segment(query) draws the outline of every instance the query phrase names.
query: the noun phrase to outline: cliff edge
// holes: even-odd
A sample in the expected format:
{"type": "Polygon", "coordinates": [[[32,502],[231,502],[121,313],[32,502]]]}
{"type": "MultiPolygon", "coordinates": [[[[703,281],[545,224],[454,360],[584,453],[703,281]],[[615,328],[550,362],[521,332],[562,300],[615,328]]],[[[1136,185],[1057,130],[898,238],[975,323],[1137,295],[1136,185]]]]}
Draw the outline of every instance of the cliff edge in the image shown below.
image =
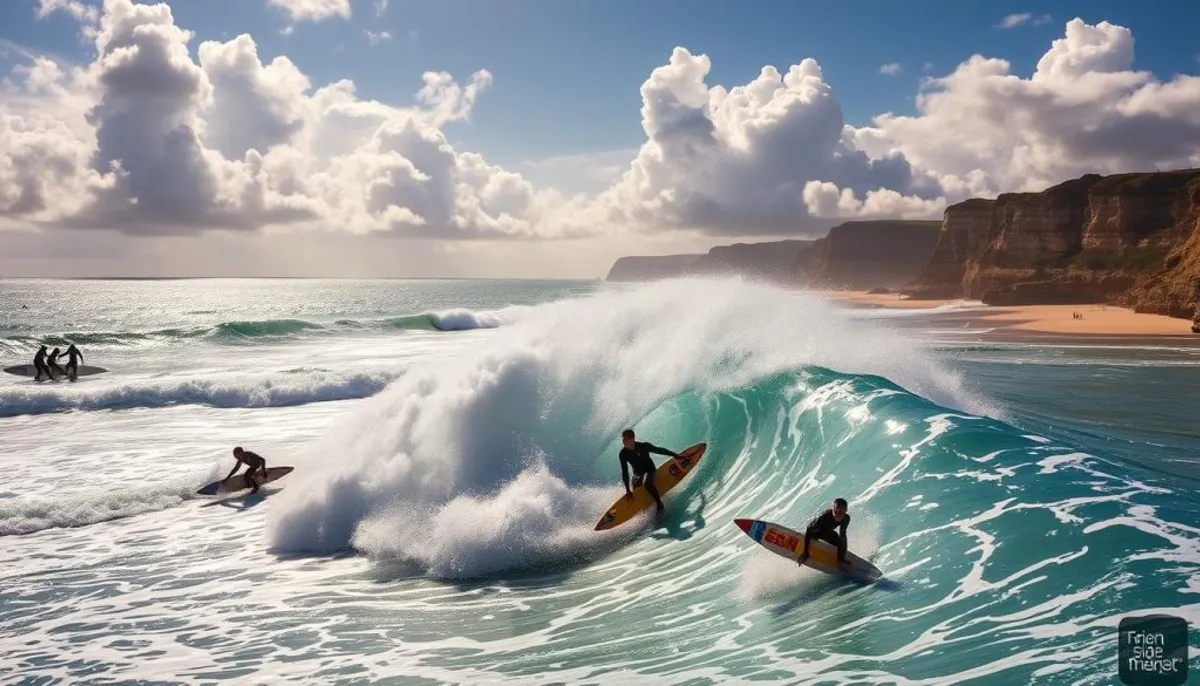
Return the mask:
{"type": "Polygon", "coordinates": [[[960,297],[997,305],[1108,303],[1148,313],[1194,318],[1200,289],[1200,169],[1111,175],[1085,175],[1039,192],[1003,194],[994,199],[970,199],[946,209],[929,264],[901,291],[914,299],[960,297]]]}

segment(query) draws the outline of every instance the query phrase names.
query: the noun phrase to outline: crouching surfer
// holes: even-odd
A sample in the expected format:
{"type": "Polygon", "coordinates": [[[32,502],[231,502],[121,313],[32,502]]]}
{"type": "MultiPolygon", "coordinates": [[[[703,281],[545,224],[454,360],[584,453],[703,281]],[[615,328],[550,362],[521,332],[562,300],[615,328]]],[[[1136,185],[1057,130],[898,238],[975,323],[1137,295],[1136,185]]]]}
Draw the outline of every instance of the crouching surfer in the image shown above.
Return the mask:
{"type": "Polygon", "coordinates": [[[652,453],[678,458],[678,453],[654,445],[648,442],[635,441],[635,432],[631,429],[625,429],[622,433],[623,447],[619,454],[623,482],[626,490],[626,498],[632,498],[632,493],[628,469],[632,468],[634,475],[633,488],[643,484],[655,501],[658,513],[662,513],[665,509],[658,491],[654,483],[656,467],[650,455],[652,453]]]}
{"type": "Polygon", "coordinates": [[[246,450],[240,446],[233,448],[233,455],[237,461],[228,476],[223,479],[221,483],[226,483],[244,463],[249,470],[244,475],[247,487],[251,488],[251,493],[257,493],[262,482],[267,480],[267,470],[264,458],[254,452],[246,450]],[[261,479],[252,478],[257,474],[261,474],[261,479]]]}
{"type": "Polygon", "coordinates": [[[850,520],[847,501],[842,498],[836,498],[833,503],[833,507],[825,511],[818,516],[810,520],[805,531],[804,548],[798,560],[798,565],[803,565],[808,558],[809,545],[814,538],[823,540],[837,547],[837,560],[840,567],[847,570],[850,566],[845,557],[848,549],[847,530],[850,520]]]}

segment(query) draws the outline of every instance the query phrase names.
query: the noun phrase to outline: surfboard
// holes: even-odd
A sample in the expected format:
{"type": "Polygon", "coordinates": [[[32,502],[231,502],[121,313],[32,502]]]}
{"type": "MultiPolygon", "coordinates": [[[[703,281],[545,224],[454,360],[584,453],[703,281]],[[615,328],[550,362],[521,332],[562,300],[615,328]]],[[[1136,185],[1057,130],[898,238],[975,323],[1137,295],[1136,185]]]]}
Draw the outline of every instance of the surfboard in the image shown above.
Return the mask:
{"type": "MultiPolygon", "coordinates": [[[[656,468],[654,476],[654,483],[661,497],[665,495],[688,475],[703,456],[707,448],[707,443],[699,443],[680,452],[680,456],[669,460],[656,468]]],[[[624,494],[618,498],[599,520],[594,530],[598,531],[613,528],[631,519],[642,510],[654,506],[654,500],[643,484],[631,489],[633,498],[627,499],[624,494]]]]}
{"type": "MultiPolygon", "coordinates": [[[[25,364],[6,367],[2,371],[19,376],[36,377],[37,373],[37,368],[32,364],[25,364]]],[[[87,365],[78,365],[77,377],[93,375],[108,372],[105,368],[87,365]]],[[[70,379],[67,375],[54,371],[54,379],[70,379]]],[[[47,378],[43,375],[43,379],[47,378]]]]}
{"type": "MultiPolygon", "coordinates": [[[[219,480],[206,485],[195,493],[202,495],[221,495],[249,489],[245,479],[245,471],[233,476],[224,484],[219,480]]],[[[294,467],[289,466],[267,467],[267,479],[261,482],[260,486],[278,479],[293,471],[294,467]]]]}
{"type": "MultiPolygon", "coordinates": [[[[778,524],[760,520],[740,518],[733,521],[741,530],[756,542],[772,552],[794,562],[798,560],[804,544],[804,534],[778,524]]],[[[828,542],[821,540],[813,540],[805,565],[828,574],[850,577],[861,581],[874,582],[882,576],[882,572],[869,562],[847,550],[846,559],[850,564],[850,570],[841,569],[837,563],[837,548],[828,542]]]]}

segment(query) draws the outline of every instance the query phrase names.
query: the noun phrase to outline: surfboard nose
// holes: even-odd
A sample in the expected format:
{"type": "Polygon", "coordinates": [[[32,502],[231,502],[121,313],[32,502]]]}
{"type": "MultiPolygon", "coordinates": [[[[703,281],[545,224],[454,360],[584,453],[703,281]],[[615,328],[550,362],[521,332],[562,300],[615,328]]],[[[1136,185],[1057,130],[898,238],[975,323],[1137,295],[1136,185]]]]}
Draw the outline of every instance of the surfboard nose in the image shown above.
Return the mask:
{"type": "Polygon", "coordinates": [[[749,519],[745,519],[739,518],[734,520],[734,522],[743,532],[748,533],[750,528],[754,521],[755,520],[749,519]]]}

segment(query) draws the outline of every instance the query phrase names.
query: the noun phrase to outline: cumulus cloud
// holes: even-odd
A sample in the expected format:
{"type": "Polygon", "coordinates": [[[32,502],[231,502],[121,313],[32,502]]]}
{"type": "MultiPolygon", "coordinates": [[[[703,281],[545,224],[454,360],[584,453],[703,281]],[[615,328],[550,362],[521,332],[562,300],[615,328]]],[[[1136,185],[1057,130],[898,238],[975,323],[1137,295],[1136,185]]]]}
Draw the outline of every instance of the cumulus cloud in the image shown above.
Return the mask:
{"type": "MultiPolygon", "coordinates": [[[[746,85],[709,85],[710,59],[679,46],[640,85],[643,139],[634,151],[562,157],[524,166],[528,177],[453,146],[443,129],[452,122],[469,122],[476,104],[495,84],[484,68],[464,79],[429,71],[417,86],[415,106],[395,107],[360,97],[350,79],[318,86],[284,55],[264,63],[251,35],[199,42],[175,21],[169,6],[105,0],[101,9],[73,0],[41,0],[37,13],[63,12],[81,21],[95,48],[94,60],[77,67],[34,56],[0,85],[0,226],[119,230],[131,236],[198,234],[208,231],[334,232],[493,244],[512,239],[647,235],[692,231],[715,237],[811,234],[852,217],[937,218],[949,202],[1015,190],[1036,190],[1081,174],[1200,165],[1200,77],[1180,74],[1165,82],[1133,67],[1134,41],[1128,28],[1071,20],[1026,78],[1003,60],[973,55],[947,74],[923,79],[913,115],[883,114],[864,127],[848,126],[835,92],[816,60],[804,59],[783,71],[768,65],[746,85]],[[550,186],[571,175],[582,192],[569,196],[550,186]]],[[[338,16],[337,2],[288,2],[297,17],[338,16]]]]}
{"type": "Polygon", "coordinates": [[[879,73],[887,75],[895,75],[901,73],[901,65],[898,63],[889,63],[882,65],[879,69],[879,73]]]}
{"type": "Polygon", "coordinates": [[[667,65],[656,68],[641,87],[643,128],[648,139],[619,183],[600,196],[608,220],[654,226],[761,235],[820,230],[855,207],[868,211],[879,203],[843,203],[835,216],[820,214],[831,206],[827,201],[809,201],[848,191],[852,197],[888,189],[910,208],[930,200],[933,211],[940,207],[940,188],[915,174],[902,154],[883,154],[873,158],[853,146],[843,135],[845,124],[842,110],[816,61],[807,58],[783,74],[773,67],[764,67],[755,81],[729,89],[704,83],[712,64],[707,56],[676,47],[667,65]],[[814,192],[805,193],[811,182],[819,183],[814,192]]]}
{"type": "Polygon", "coordinates": [[[185,234],[212,229],[249,230],[266,226],[302,224],[317,229],[448,238],[500,238],[575,235],[594,230],[582,225],[552,221],[550,209],[575,207],[552,190],[536,190],[523,178],[486,162],[480,155],[455,150],[440,129],[446,123],[468,119],[478,97],[492,85],[492,74],[480,69],[464,84],[445,73],[425,73],[415,108],[398,108],[359,98],[351,81],[340,81],[313,91],[311,81],[285,56],[263,65],[252,37],[242,34],[227,42],[202,41],[193,60],[188,46],[194,35],[176,25],[169,6],[136,4],[130,0],[106,0],[95,33],[95,60],[68,73],[43,58],[13,73],[0,104],[0,218],[80,228],[115,228],[134,234],[185,234]]]}
{"type": "Polygon", "coordinates": [[[1129,29],[1106,22],[1091,25],[1077,18],[1067,23],[1064,37],[1055,40],[1027,79],[1013,73],[1008,61],[974,55],[946,76],[926,80],[917,99],[917,116],[881,115],[869,126],[850,133],[855,145],[873,155],[901,154],[915,166],[935,173],[944,189],[967,188],[972,194],[989,195],[1009,191],[1034,191],[1086,173],[1113,173],[1186,167],[1200,165],[1200,77],[1183,74],[1163,83],[1149,72],[1133,70],[1134,40],[1129,29]]]}

